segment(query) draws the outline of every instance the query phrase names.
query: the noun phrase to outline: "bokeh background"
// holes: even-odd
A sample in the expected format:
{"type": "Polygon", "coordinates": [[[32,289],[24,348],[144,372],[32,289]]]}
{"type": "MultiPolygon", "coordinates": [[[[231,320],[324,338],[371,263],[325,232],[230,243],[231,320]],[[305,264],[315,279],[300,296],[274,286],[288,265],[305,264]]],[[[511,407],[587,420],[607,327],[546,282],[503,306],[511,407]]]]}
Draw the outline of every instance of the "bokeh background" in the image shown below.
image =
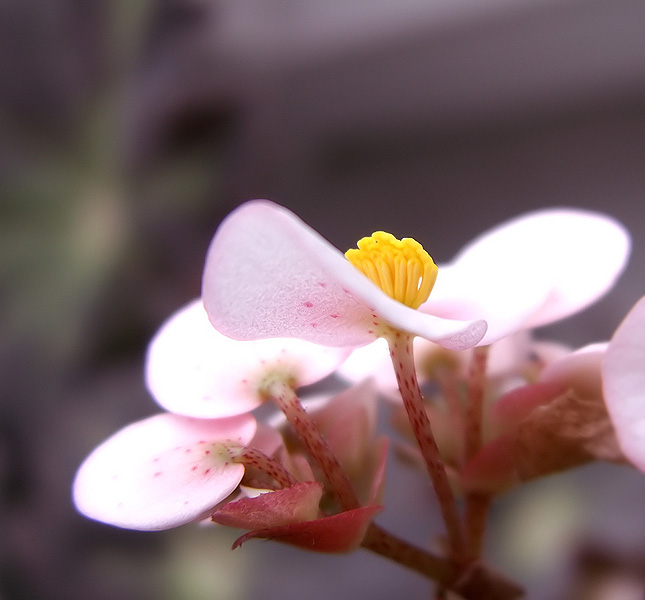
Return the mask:
{"type": "MultiPolygon", "coordinates": [[[[157,411],[142,384],[142,367],[147,339],[172,311],[198,294],[206,245],[221,218],[243,200],[265,196],[294,210],[341,249],[379,228],[419,239],[441,263],[477,232],[526,210],[557,204],[604,210],[626,223],[635,237],[632,262],[612,294],[587,312],[540,333],[578,345],[608,338],[626,312],[645,291],[645,34],[645,4],[640,0],[399,0],[54,0],[2,0],[0,6],[0,598],[4,600],[204,600],[264,598],[428,598],[427,582],[362,551],[347,557],[317,556],[257,541],[230,553],[237,532],[193,527],[151,534],[122,531],[83,519],[72,509],[70,487],[76,467],[93,447],[122,425],[157,411]]],[[[504,497],[496,507],[487,558],[529,586],[531,599],[642,600],[645,575],[645,477],[630,469],[597,464],[527,486],[504,497]]],[[[425,480],[391,460],[388,509],[379,521],[423,544],[440,528],[425,480]]]]}

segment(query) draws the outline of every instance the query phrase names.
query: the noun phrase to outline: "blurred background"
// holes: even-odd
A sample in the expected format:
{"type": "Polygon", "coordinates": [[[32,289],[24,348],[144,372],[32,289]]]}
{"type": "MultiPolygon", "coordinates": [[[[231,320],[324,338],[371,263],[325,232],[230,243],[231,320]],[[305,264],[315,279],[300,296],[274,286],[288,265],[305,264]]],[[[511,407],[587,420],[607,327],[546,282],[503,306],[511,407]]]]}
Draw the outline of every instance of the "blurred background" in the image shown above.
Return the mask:
{"type": "MultiPolygon", "coordinates": [[[[245,199],[265,197],[289,207],[341,249],[379,228],[420,240],[439,263],[447,260],[476,233],[528,209],[565,204],[605,211],[626,223],[635,238],[631,265],[611,295],[586,312],[544,332],[576,345],[606,339],[644,290],[645,210],[645,3],[641,0],[398,0],[54,0],[2,0],[0,10],[0,599],[241,600],[252,598],[428,598],[427,582],[362,551],[347,557],[318,556],[256,541],[230,553],[237,532],[189,527],[157,534],[128,532],[93,523],[75,513],[69,492],[76,467],[91,449],[120,426],[157,411],[143,386],[142,367],[147,340],[170,313],[199,293],[204,253],[220,218],[245,199]]],[[[630,469],[597,464],[539,482],[507,495],[496,505],[487,557],[530,588],[529,599],[642,600],[645,575],[645,477],[630,469]]],[[[383,524],[423,544],[440,529],[425,480],[393,463],[383,524]]]]}

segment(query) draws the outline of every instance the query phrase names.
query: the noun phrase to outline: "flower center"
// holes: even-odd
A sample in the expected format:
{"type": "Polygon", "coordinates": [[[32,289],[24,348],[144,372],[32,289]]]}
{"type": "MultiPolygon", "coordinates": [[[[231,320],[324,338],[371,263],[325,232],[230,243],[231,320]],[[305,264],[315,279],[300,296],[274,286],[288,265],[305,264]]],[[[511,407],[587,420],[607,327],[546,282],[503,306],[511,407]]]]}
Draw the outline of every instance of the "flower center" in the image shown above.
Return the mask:
{"type": "Polygon", "coordinates": [[[393,235],[380,231],[358,241],[358,249],[350,249],[345,254],[347,259],[390,297],[412,308],[416,309],[427,300],[437,277],[437,267],[430,256],[417,241],[411,238],[396,239],[393,235]]]}

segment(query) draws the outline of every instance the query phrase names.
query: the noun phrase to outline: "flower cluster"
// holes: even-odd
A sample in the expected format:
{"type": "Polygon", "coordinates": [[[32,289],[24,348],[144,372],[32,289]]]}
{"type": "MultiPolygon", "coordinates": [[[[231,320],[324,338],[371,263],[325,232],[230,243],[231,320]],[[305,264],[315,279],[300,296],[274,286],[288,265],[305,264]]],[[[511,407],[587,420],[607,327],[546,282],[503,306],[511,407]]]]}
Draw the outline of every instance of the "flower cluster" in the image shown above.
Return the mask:
{"type": "Polygon", "coordinates": [[[124,528],[156,531],[203,519],[248,531],[235,544],[258,536],[321,552],[346,552],[362,546],[412,568],[468,599],[518,597],[520,588],[481,565],[480,554],[486,516],[491,500],[514,484],[597,459],[630,463],[645,472],[645,369],[645,299],[639,301],[609,342],[574,351],[560,344],[534,340],[531,330],[584,309],[608,291],[622,271],[630,250],[629,236],[621,225],[605,215],[572,209],[542,210],[511,220],[473,240],[449,264],[437,266],[417,241],[378,231],[344,255],[287,210],[265,200],[243,204],[223,221],[208,249],[201,296],[171,317],[152,340],[146,357],[146,383],[155,401],[167,411],[125,427],[94,450],[80,467],[72,490],[77,508],[88,517],[124,528]],[[420,464],[431,479],[447,529],[447,555],[439,557],[412,546],[381,529],[373,520],[381,510],[389,438],[377,433],[378,398],[387,398],[399,452],[420,464]],[[348,385],[340,392],[301,401],[301,390],[332,375],[348,385]],[[257,408],[270,402],[280,411],[259,421],[257,408]]]}

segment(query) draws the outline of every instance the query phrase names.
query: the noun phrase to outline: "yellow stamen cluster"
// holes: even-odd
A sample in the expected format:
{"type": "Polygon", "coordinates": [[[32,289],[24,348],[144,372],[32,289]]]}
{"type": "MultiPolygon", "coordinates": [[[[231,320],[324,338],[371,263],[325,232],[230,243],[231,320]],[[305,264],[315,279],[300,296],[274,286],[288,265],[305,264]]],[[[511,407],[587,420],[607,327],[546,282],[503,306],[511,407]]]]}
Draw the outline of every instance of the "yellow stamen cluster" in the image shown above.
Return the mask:
{"type": "Polygon", "coordinates": [[[393,235],[380,231],[358,241],[358,249],[350,249],[345,254],[347,259],[390,297],[412,308],[416,309],[427,300],[436,280],[438,269],[430,256],[417,241],[411,238],[396,239],[393,235]]]}

